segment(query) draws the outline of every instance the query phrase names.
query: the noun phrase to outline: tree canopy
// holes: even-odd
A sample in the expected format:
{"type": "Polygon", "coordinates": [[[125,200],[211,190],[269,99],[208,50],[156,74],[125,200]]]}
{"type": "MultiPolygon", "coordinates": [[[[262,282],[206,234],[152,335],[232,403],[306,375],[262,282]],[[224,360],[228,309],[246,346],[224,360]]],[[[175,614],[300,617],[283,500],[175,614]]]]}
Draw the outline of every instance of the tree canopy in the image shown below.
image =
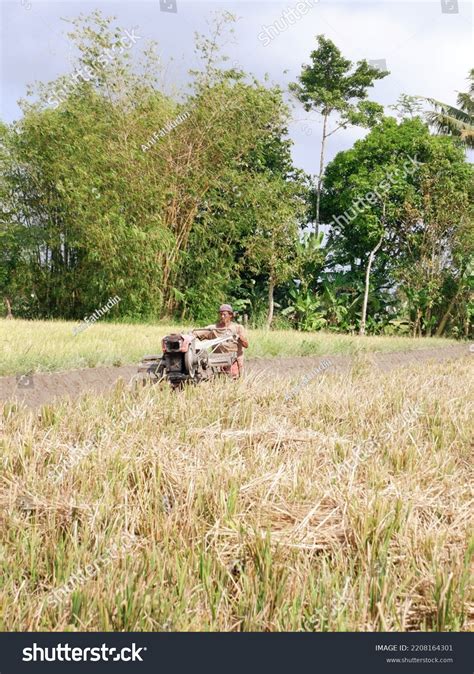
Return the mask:
{"type": "MultiPolygon", "coordinates": [[[[471,331],[473,251],[473,169],[466,159],[462,143],[470,145],[464,116],[460,127],[439,119],[438,129],[450,135],[434,135],[422,115],[417,98],[403,94],[393,107],[400,119],[385,116],[381,105],[367,98],[375,82],[389,75],[363,61],[353,64],[332,41],[321,34],[291,91],[307,110],[315,110],[324,117],[317,180],[294,167],[287,127],[291,117],[281,89],[227,64],[219,45],[234,19],[228,12],[218,18],[210,35],[197,36],[196,49],[201,65],[189,73],[189,88],[171,95],[161,81],[162,67],[152,45],[97,12],[72,20],[69,35],[77,56],[73,72],[34,87],[21,103],[22,117],[11,125],[0,124],[0,311],[16,317],[81,319],[114,297],[120,298],[107,319],[146,320],[173,318],[209,322],[217,304],[227,300],[248,313],[253,324],[276,324],[306,330],[433,333],[468,337],[471,331]],[[350,124],[368,128],[368,134],[325,166],[324,143],[332,134],[350,124]],[[325,233],[318,231],[319,221],[326,224],[325,233]]],[[[463,116],[471,114],[472,92],[457,99],[463,116]]]]}

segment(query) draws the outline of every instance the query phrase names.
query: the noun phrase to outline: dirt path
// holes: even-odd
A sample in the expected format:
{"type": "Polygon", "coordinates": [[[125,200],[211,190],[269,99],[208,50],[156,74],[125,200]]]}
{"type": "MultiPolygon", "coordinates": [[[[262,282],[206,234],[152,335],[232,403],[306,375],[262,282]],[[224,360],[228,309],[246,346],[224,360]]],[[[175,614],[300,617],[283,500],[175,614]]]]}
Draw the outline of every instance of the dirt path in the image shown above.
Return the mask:
{"type": "MultiPolygon", "coordinates": [[[[35,374],[32,378],[17,376],[0,377],[0,401],[18,400],[33,408],[52,402],[56,399],[68,396],[75,397],[82,393],[89,392],[99,394],[107,392],[120,378],[127,382],[136,374],[137,365],[120,367],[103,367],[51,373],[35,374]]],[[[354,356],[330,356],[318,357],[279,357],[249,360],[246,365],[248,375],[268,373],[269,376],[300,377],[315,370],[325,361],[322,368],[331,371],[346,371],[354,361],[354,356]],[[327,360],[332,364],[327,367],[327,360]]],[[[468,344],[460,344],[450,347],[386,353],[369,353],[365,354],[369,362],[384,371],[397,367],[431,361],[439,362],[470,355],[468,344]]]]}

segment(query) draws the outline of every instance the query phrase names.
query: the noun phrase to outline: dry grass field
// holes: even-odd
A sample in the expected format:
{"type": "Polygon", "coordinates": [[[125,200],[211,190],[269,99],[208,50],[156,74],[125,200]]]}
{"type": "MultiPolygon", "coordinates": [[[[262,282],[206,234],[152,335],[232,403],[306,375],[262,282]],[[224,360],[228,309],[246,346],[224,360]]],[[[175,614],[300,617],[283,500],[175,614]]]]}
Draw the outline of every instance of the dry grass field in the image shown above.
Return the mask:
{"type": "MultiPolygon", "coordinates": [[[[75,323],[64,321],[33,321],[0,319],[0,376],[17,373],[54,371],[101,366],[119,366],[139,362],[144,354],[161,352],[161,338],[167,334],[182,331],[189,326],[164,324],[150,325],[117,324],[100,322],[79,334],[73,335],[75,323]]],[[[383,352],[444,347],[459,343],[454,340],[442,338],[416,338],[384,336],[363,337],[323,332],[305,333],[288,330],[284,331],[251,330],[247,357],[298,356],[313,356],[336,354],[356,354],[362,352],[383,352]]]]}
{"type": "Polygon", "coordinates": [[[360,356],[349,373],[326,372],[314,378],[288,401],[284,396],[298,381],[251,376],[236,383],[222,381],[174,392],[163,386],[133,391],[120,384],[106,397],[88,395],[31,412],[8,402],[0,408],[0,441],[3,481],[0,496],[0,630],[176,630],[273,631],[472,630],[474,626],[473,569],[473,514],[472,369],[468,358],[441,364],[413,366],[381,374],[360,356]]]}

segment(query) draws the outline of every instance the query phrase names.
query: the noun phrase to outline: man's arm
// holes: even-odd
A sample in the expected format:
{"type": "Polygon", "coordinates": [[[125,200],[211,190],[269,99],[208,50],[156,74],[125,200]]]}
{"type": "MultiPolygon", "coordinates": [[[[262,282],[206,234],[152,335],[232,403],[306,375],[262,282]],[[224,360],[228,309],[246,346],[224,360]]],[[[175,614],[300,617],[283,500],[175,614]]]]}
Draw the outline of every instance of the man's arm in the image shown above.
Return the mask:
{"type": "Polygon", "coordinates": [[[244,348],[248,348],[249,344],[243,328],[242,326],[238,326],[237,332],[238,336],[238,340],[240,343],[244,348]]]}

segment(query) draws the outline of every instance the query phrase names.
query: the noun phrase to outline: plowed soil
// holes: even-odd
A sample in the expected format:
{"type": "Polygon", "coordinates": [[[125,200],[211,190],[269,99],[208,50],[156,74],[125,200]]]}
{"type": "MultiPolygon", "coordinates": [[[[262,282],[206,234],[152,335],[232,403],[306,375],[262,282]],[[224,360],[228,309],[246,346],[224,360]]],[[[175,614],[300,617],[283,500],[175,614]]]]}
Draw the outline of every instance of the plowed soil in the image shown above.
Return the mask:
{"type": "MultiPolygon", "coordinates": [[[[119,367],[104,367],[49,373],[43,373],[22,377],[21,375],[0,377],[0,401],[15,400],[25,403],[29,407],[35,408],[61,398],[78,396],[86,392],[97,394],[104,394],[121,378],[128,384],[137,372],[137,365],[119,367]]],[[[294,378],[309,375],[326,361],[322,366],[321,371],[329,372],[350,370],[356,357],[350,356],[329,355],[320,357],[278,357],[248,360],[246,364],[246,375],[251,376],[259,374],[263,376],[294,378]]],[[[409,366],[431,361],[440,362],[456,358],[466,357],[466,366],[473,364],[467,361],[471,354],[466,343],[443,348],[424,349],[402,352],[378,353],[366,353],[361,357],[371,366],[385,371],[398,367],[409,366]]]]}

